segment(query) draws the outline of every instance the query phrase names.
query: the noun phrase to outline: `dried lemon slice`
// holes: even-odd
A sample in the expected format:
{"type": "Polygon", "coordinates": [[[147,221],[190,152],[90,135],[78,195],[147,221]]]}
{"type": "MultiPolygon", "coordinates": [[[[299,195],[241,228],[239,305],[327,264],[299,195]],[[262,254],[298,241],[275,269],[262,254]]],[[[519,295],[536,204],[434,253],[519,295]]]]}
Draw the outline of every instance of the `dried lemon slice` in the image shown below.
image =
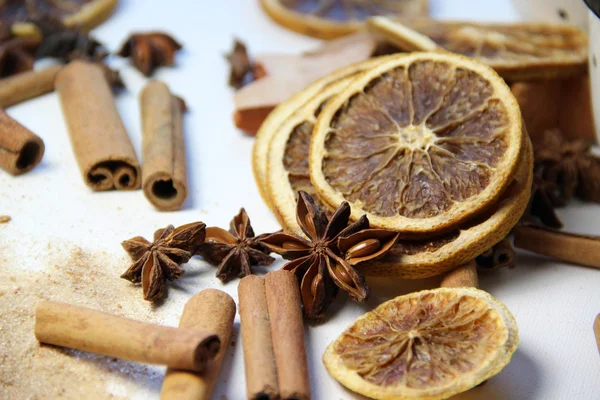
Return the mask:
{"type": "Polygon", "coordinates": [[[380,0],[376,1],[350,0],[261,0],[261,4],[268,15],[278,23],[287,28],[302,34],[322,39],[331,39],[349,34],[357,31],[363,27],[362,20],[374,15],[427,15],[428,9],[428,0],[380,0]]]}
{"type": "Polygon", "coordinates": [[[434,276],[455,268],[475,258],[502,240],[518,222],[525,210],[530,197],[533,175],[533,153],[530,139],[526,137],[522,156],[514,180],[501,196],[497,202],[491,206],[483,213],[467,221],[456,229],[438,236],[417,240],[399,239],[383,258],[369,262],[360,266],[361,272],[366,275],[377,276],[392,276],[407,279],[416,279],[434,276]]]}
{"type": "Polygon", "coordinates": [[[587,37],[580,29],[567,25],[551,25],[535,23],[521,24],[483,24],[463,22],[449,22],[420,18],[414,19],[375,17],[368,21],[369,30],[377,35],[406,51],[429,51],[444,50],[474,58],[492,67],[504,78],[510,80],[545,79],[583,74],[587,69],[588,51],[587,37]]]}
{"type": "Polygon", "coordinates": [[[323,361],[329,373],[346,387],[358,393],[377,399],[444,399],[467,390],[497,374],[508,364],[518,344],[518,329],[514,317],[504,305],[486,292],[472,288],[440,288],[401,296],[380,305],[374,310],[363,315],[325,350],[323,361]]]}
{"type": "Polygon", "coordinates": [[[309,167],[311,180],[321,199],[332,208],[344,201],[351,203],[353,220],[366,213],[373,227],[393,229],[403,232],[430,234],[450,229],[495,202],[498,196],[512,180],[523,142],[522,121],[518,105],[508,86],[492,69],[478,62],[459,55],[430,53],[415,53],[408,55],[393,56],[356,78],[345,91],[330,101],[321,113],[313,131],[311,142],[309,167]]]}
{"type": "Polygon", "coordinates": [[[68,27],[78,27],[85,30],[89,30],[104,21],[112,13],[119,0],[61,0],[29,1],[20,1],[0,0],[0,22],[12,27],[13,34],[21,36],[29,36],[37,34],[37,29],[32,23],[28,22],[29,19],[41,16],[48,15],[58,18],[68,27]]]}
{"type": "MultiPolygon", "coordinates": [[[[282,132],[281,125],[309,100],[318,94],[334,82],[353,76],[367,69],[376,65],[382,61],[385,57],[381,57],[364,61],[338,70],[318,80],[276,107],[269,115],[262,124],[256,136],[253,148],[252,159],[253,173],[261,196],[267,205],[275,212],[275,208],[272,203],[269,192],[267,175],[268,171],[268,161],[269,147],[273,138],[282,132]]],[[[306,158],[308,155],[308,149],[306,149],[306,158]]],[[[314,190],[308,193],[314,193],[314,190]]]]}

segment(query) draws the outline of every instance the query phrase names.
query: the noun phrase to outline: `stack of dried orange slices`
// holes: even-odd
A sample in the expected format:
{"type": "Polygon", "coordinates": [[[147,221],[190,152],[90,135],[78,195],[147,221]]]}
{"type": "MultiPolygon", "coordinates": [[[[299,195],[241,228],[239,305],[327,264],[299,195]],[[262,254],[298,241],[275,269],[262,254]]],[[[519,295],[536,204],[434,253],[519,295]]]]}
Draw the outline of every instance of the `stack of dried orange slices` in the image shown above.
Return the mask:
{"type": "Polygon", "coordinates": [[[450,54],[414,53],[376,58],[354,65],[323,78],[279,106],[267,119],[258,133],[253,155],[254,171],[261,194],[284,228],[301,234],[295,215],[296,192],[303,189],[320,201],[324,207],[333,210],[344,200],[350,203],[354,220],[366,213],[372,226],[398,230],[402,236],[385,257],[366,264],[361,269],[364,274],[417,278],[437,275],[471,260],[501,240],[514,226],[525,209],[530,194],[532,163],[531,146],[522,124],[519,108],[507,85],[491,68],[465,57],[450,54]]]}

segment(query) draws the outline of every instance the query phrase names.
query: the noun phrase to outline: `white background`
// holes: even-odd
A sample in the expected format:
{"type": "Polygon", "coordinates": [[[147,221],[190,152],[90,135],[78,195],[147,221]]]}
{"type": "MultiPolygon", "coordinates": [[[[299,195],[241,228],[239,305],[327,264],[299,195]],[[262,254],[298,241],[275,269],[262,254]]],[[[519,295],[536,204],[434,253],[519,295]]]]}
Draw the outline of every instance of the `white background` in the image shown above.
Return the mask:
{"type": "MultiPolygon", "coordinates": [[[[175,213],[159,213],[152,208],[140,192],[93,193],[84,185],[71,150],[57,97],[52,94],[9,109],[9,114],[42,137],[46,143],[46,154],[41,165],[27,175],[15,179],[0,171],[0,214],[12,215],[13,221],[0,227],[0,242],[17,237],[19,241],[11,241],[11,254],[4,259],[20,268],[38,269],[39,265],[26,255],[35,252],[42,254],[49,241],[61,240],[85,248],[121,255],[120,240],[137,235],[150,236],[153,231],[170,223],[177,225],[200,219],[211,225],[226,226],[242,205],[246,207],[257,233],[278,230],[279,226],[259,196],[250,168],[253,139],[236,130],[232,122],[232,91],[226,86],[228,67],[223,57],[235,35],[247,42],[252,52],[300,52],[314,47],[319,42],[285,30],[269,20],[259,7],[257,0],[195,1],[123,0],[114,17],[93,32],[110,50],[115,50],[130,31],[160,29],[169,31],[184,44],[186,50],[177,55],[177,68],[161,68],[155,77],[166,81],[174,92],[186,99],[191,111],[185,118],[190,194],[183,210],[175,213]]],[[[562,264],[530,255],[520,255],[517,268],[481,277],[481,286],[504,302],[516,316],[520,330],[521,343],[511,363],[503,372],[483,386],[456,398],[464,399],[600,399],[600,359],[593,336],[592,321],[600,309],[600,271],[562,264]]],[[[332,308],[332,318],[324,325],[306,329],[312,387],[315,399],[350,399],[357,398],[330,378],[319,360],[324,349],[347,326],[366,310],[392,297],[437,284],[437,279],[413,282],[368,279],[373,293],[367,305],[351,304],[341,295],[332,308]]],[[[508,0],[432,0],[432,14],[439,17],[512,21],[518,18],[508,0]]],[[[210,287],[222,288],[236,298],[237,280],[224,286],[214,276],[214,268],[194,260],[206,273],[186,281],[186,277],[157,312],[162,313],[167,324],[176,325],[186,299],[201,288],[210,287]]],[[[122,60],[116,59],[110,63],[119,68],[130,90],[117,98],[118,107],[138,154],[140,146],[140,126],[137,94],[145,82],[144,77],[122,60]]],[[[239,338],[227,358],[219,385],[215,389],[214,398],[240,399],[245,396],[242,349],[239,338]]],[[[600,234],[598,206],[576,204],[560,212],[568,230],[600,234]]],[[[140,388],[139,398],[158,397],[158,388],[140,388]]],[[[235,335],[240,335],[236,319],[235,335]]]]}

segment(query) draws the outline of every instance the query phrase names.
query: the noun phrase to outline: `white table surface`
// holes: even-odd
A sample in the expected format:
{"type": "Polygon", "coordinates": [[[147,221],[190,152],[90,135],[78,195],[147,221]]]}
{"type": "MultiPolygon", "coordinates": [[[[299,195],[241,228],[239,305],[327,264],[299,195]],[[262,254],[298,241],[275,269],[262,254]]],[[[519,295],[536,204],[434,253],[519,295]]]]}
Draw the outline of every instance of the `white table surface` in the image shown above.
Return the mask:
{"type": "MultiPolygon", "coordinates": [[[[232,91],[226,84],[228,68],[222,54],[229,50],[235,35],[247,42],[252,52],[299,52],[311,48],[320,42],[285,30],[269,20],[259,7],[257,0],[195,1],[123,0],[114,17],[93,32],[114,51],[130,31],[164,28],[185,44],[185,51],[177,55],[177,68],[161,68],[154,77],[167,81],[173,91],[185,97],[191,110],[184,119],[189,165],[190,196],[182,211],[167,214],[155,211],[139,191],[92,193],[83,183],[71,149],[57,96],[53,94],[11,108],[8,113],[42,137],[46,143],[46,154],[41,164],[30,173],[16,179],[0,171],[0,214],[12,215],[12,222],[0,226],[0,243],[10,243],[11,248],[3,260],[23,269],[39,269],[41,260],[26,257],[33,252],[43,255],[48,243],[60,240],[73,246],[122,255],[121,240],[138,235],[149,237],[154,230],[170,223],[177,225],[200,219],[211,225],[226,226],[242,205],[246,208],[257,232],[275,231],[280,227],[260,198],[252,176],[250,159],[253,139],[236,130],[232,121],[232,91]]],[[[592,330],[593,319],[600,310],[600,271],[574,266],[523,254],[518,257],[518,268],[481,276],[481,286],[505,303],[518,319],[521,341],[511,363],[497,376],[483,386],[456,397],[462,399],[600,399],[600,360],[592,330]]],[[[314,399],[351,399],[359,397],[344,389],[328,375],[320,360],[325,347],[362,313],[388,299],[417,289],[436,286],[436,279],[412,282],[369,279],[372,295],[366,306],[355,305],[341,295],[331,308],[332,318],[322,326],[307,328],[307,341],[314,399]]],[[[518,18],[508,0],[432,0],[432,13],[438,17],[510,21],[518,18]]],[[[167,324],[176,325],[185,301],[200,288],[213,287],[225,290],[237,300],[237,280],[223,286],[214,276],[214,269],[200,260],[193,260],[194,266],[209,272],[182,280],[178,290],[171,290],[169,299],[156,310],[167,324]]],[[[140,124],[137,96],[146,79],[123,60],[113,59],[110,64],[120,68],[129,90],[117,98],[118,107],[138,154],[140,147],[140,124]]],[[[214,399],[242,399],[245,393],[242,348],[239,338],[239,320],[236,316],[234,335],[237,344],[229,350],[219,383],[214,392],[214,399]]],[[[576,204],[559,212],[568,230],[600,234],[598,205],[576,204]]],[[[157,398],[160,388],[140,386],[136,399],[157,398]]],[[[120,392],[109,380],[106,388],[107,396],[120,392]]]]}

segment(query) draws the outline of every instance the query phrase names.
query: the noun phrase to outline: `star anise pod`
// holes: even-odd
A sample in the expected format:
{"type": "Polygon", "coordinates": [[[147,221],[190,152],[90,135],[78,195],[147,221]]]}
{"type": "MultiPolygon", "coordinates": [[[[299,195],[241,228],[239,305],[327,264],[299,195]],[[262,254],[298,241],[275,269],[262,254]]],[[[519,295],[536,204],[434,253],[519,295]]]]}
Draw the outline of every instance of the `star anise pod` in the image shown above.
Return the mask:
{"type": "Polygon", "coordinates": [[[252,266],[260,265],[264,266],[272,264],[275,259],[269,255],[270,251],[262,242],[264,235],[256,237],[245,209],[243,207],[238,214],[231,221],[229,231],[216,227],[206,228],[206,237],[205,242],[196,253],[200,255],[208,262],[214,265],[219,265],[216,275],[222,282],[227,282],[237,277],[243,277],[252,274],[252,266]]]}
{"type": "Polygon", "coordinates": [[[108,51],[99,41],[80,29],[67,27],[58,18],[47,17],[37,18],[32,21],[40,30],[42,37],[42,41],[37,50],[36,54],[36,58],[52,57],[67,62],[77,59],[83,59],[88,61],[97,62],[101,61],[108,55],[108,51]]]}
{"type": "Polygon", "coordinates": [[[133,260],[133,265],[120,277],[135,283],[142,283],[144,300],[155,301],[161,299],[166,295],[166,280],[172,281],[179,279],[183,276],[184,272],[180,265],[189,261],[193,254],[205,239],[205,224],[201,222],[196,222],[179,227],[175,229],[172,225],[155,231],[153,243],[140,236],[122,242],[123,247],[133,260]]]}
{"type": "Polygon", "coordinates": [[[263,68],[251,61],[245,44],[239,40],[235,39],[232,51],[225,56],[230,65],[229,85],[235,89],[239,89],[249,83],[265,75],[263,68]]]}
{"type": "Polygon", "coordinates": [[[543,178],[558,185],[561,199],[566,203],[575,195],[585,200],[600,199],[600,165],[600,159],[590,152],[591,143],[583,140],[566,140],[558,129],[546,131],[542,137],[535,144],[535,162],[536,168],[542,168],[543,178]]]}
{"type": "Polygon", "coordinates": [[[123,57],[131,57],[134,66],[146,76],[150,76],[157,67],[162,66],[169,66],[174,65],[174,56],[176,51],[182,49],[182,45],[169,35],[161,32],[151,32],[147,33],[140,33],[132,34],[123,45],[117,54],[123,57]]]}
{"type": "Polygon", "coordinates": [[[524,219],[538,219],[542,224],[559,230],[563,225],[556,213],[554,208],[564,206],[563,198],[560,195],[558,185],[553,181],[548,180],[543,177],[543,168],[538,167],[534,172],[534,177],[530,200],[524,215],[524,219]]]}
{"type": "Polygon", "coordinates": [[[0,78],[7,77],[16,74],[28,71],[33,69],[34,59],[33,53],[39,42],[34,39],[26,39],[15,37],[8,35],[1,35],[0,40],[0,78]]]}
{"type": "Polygon", "coordinates": [[[327,308],[335,297],[338,288],[348,293],[353,300],[363,302],[368,297],[369,291],[364,279],[353,267],[358,264],[382,256],[392,247],[399,234],[394,231],[383,229],[370,229],[369,222],[366,216],[362,216],[358,221],[349,225],[350,207],[347,202],[342,203],[329,220],[324,210],[320,210],[308,193],[300,191],[297,206],[297,221],[308,240],[292,233],[275,233],[262,240],[273,251],[292,261],[284,265],[283,269],[292,271],[299,280],[305,316],[312,319],[318,319],[324,316],[327,308]]]}

